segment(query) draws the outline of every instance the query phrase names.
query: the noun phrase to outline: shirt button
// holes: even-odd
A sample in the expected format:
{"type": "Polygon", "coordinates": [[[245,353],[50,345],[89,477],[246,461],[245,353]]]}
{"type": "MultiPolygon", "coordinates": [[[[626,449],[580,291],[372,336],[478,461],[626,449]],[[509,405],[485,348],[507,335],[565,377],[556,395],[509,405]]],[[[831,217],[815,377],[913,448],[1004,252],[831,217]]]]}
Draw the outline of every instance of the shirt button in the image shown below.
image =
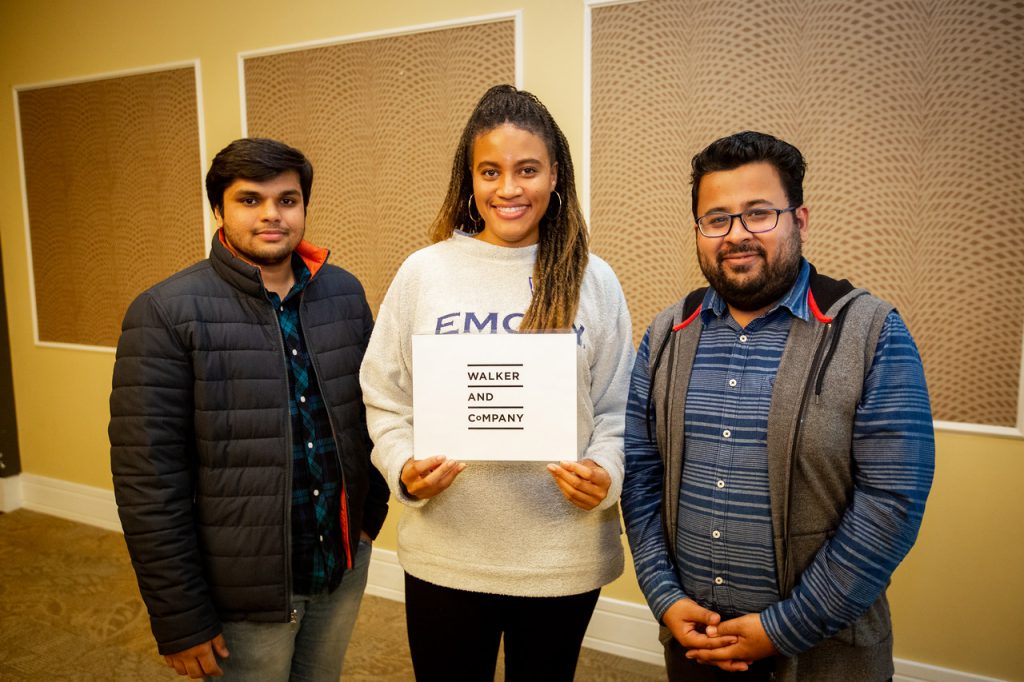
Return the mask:
{"type": "Polygon", "coordinates": [[[748,339],[749,338],[745,335],[740,335],[739,337],[739,341],[742,343],[746,343],[748,339]]]}
{"type": "Polygon", "coordinates": [[[731,436],[731,431],[727,429],[723,431],[723,437],[726,438],[730,438],[731,436]]]}
{"type": "Polygon", "coordinates": [[[323,536],[321,534],[319,537],[319,541],[322,543],[324,540],[323,536]]]}
{"type": "Polygon", "coordinates": [[[297,356],[298,354],[298,353],[297,349],[292,349],[292,351],[291,351],[293,356],[297,356]]]}
{"type": "Polygon", "coordinates": [[[734,387],[737,385],[737,381],[734,379],[730,379],[728,383],[728,384],[730,387],[734,387]]]}
{"type": "Polygon", "coordinates": [[[301,403],[305,403],[306,401],[306,397],[301,395],[299,399],[301,403]]]}
{"type": "Polygon", "coordinates": [[[721,535],[720,531],[716,530],[715,529],[712,533],[712,537],[716,539],[720,538],[722,536],[721,535]]]}
{"type": "Polygon", "coordinates": [[[313,491],[313,495],[315,496],[319,496],[320,492],[318,489],[314,489],[313,491]]]}
{"type": "Polygon", "coordinates": [[[284,312],[284,308],[283,305],[279,307],[279,311],[284,312]]]}
{"type": "Polygon", "coordinates": [[[714,583],[717,585],[722,585],[724,582],[723,578],[719,576],[714,578],[714,583]]]}
{"type": "Polygon", "coordinates": [[[716,482],[716,486],[721,489],[725,487],[725,483],[724,480],[719,480],[716,482]]]}
{"type": "Polygon", "coordinates": [[[307,442],[307,447],[311,450],[314,446],[313,442],[307,442]]]}

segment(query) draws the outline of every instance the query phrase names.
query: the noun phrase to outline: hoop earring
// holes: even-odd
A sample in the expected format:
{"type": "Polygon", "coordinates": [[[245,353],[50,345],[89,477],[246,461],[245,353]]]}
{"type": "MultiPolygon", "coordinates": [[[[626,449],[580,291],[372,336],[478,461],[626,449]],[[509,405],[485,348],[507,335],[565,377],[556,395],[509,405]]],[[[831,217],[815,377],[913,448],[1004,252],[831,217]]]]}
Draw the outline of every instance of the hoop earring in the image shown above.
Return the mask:
{"type": "Polygon", "coordinates": [[[479,228],[482,218],[480,217],[478,211],[478,216],[474,218],[472,214],[472,210],[475,203],[473,194],[471,194],[467,202],[467,214],[474,227],[479,228]]]}
{"type": "Polygon", "coordinates": [[[560,215],[562,208],[562,200],[559,193],[557,191],[553,191],[550,193],[557,198],[558,202],[556,211],[554,216],[552,217],[548,215],[551,203],[549,199],[549,205],[545,213],[545,217],[549,220],[553,222],[557,221],[560,215]]]}

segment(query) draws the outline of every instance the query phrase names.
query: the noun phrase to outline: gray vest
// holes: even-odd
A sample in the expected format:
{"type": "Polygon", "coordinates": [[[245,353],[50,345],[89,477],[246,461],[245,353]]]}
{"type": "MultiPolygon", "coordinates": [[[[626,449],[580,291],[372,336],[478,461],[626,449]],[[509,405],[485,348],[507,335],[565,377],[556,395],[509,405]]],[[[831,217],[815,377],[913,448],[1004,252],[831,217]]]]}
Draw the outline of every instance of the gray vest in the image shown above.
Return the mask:
{"type": "MultiPolygon", "coordinates": [[[[885,318],[894,307],[858,288],[818,275],[812,270],[811,287],[814,299],[826,307],[824,324],[813,315],[808,322],[794,317],[775,381],[768,419],[767,450],[775,560],[781,599],[788,596],[825,541],[834,533],[853,496],[853,473],[850,453],[855,412],[885,318]]],[[[661,312],[649,328],[651,404],[656,423],[656,439],[665,472],[662,507],[663,531],[673,559],[684,451],[685,397],[703,324],[699,312],[703,289],[661,312]]],[[[885,680],[893,675],[891,621],[885,592],[854,624],[798,656],[777,659],[776,679],[851,682],[855,680],[885,680]]]]}

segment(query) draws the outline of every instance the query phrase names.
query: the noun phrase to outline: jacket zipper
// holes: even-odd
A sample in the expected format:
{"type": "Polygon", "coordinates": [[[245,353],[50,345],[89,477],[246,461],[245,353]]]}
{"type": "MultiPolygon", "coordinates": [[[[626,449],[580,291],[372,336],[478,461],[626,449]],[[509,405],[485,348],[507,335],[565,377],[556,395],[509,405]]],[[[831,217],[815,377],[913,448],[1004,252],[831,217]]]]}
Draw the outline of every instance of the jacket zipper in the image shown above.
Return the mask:
{"type": "MultiPolygon", "coordinates": [[[[670,500],[669,489],[677,487],[673,484],[676,480],[673,452],[673,448],[678,445],[681,450],[681,443],[671,443],[671,423],[672,415],[666,409],[666,423],[660,428],[664,428],[666,447],[670,448],[664,459],[663,464],[665,481],[669,484],[663,487],[663,531],[665,535],[666,543],[670,548],[669,557],[671,564],[678,570],[676,558],[676,539],[673,531],[678,522],[677,512],[679,500],[677,497],[675,505],[669,505],[670,500]],[[675,521],[671,524],[667,523],[670,517],[675,521]]],[[[668,349],[668,363],[666,375],[666,404],[670,406],[676,379],[675,374],[675,367],[678,351],[678,338],[674,331],[670,330],[664,344],[659,350],[656,362],[660,364],[662,352],[668,349]]],[[[648,399],[653,395],[655,367],[648,388],[648,399]]],[[[679,467],[682,467],[682,451],[680,457],[679,467]]]]}
{"type": "MultiPolygon", "coordinates": [[[[293,437],[290,415],[286,420],[286,428],[287,460],[285,469],[286,485],[286,497],[284,507],[284,568],[286,587],[286,601],[285,610],[289,623],[297,623],[297,613],[292,604],[291,597],[293,591],[292,587],[291,544],[291,508],[293,477],[293,466],[291,450],[291,445],[293,437]]],[[[290,384],[288,380],[287,351],[279,321],[271,301],[267,299],[276,330],[282,362],[282,366],[285,372],[285,405],[291,400],[290,392],[290,384]]]]}
{"type": "Polygon", "coordinates": [[[781,577],[783,583],[780,587],[781,596],[786,597],[792,588],[790,572],[791,570],[789,528],[793,486],[792,481],[796,453],[802,433],[806,410],[825,347],[832,327],[832,322],[828,322],[825,326],[816,348],[813,359],[811,369],[805,381],[805,386],[801,398],[796,428],[794,434],[788,459],[787,492],[783,523],[783,568],[781,577]]]}
{"type": "Polygon", "coordinates": [[[341,482],[340,507],[341,518],[340,523],[347,570],[353,569],[353,559],[351,548],[347,496],[347,488],[340,450],[341,444],[337,436],[337,432],[329,406],[323,396],[325,395],[321,381],[321,373],[315,353],[311,351],[309,341],[302,315],[305,289],[300,294],[299,304],[300,308],[299,322],[305,339],[310,363],[313,367],[317,383],[331,430],[332,439],[335,444],[335,456],[341,482]]]}

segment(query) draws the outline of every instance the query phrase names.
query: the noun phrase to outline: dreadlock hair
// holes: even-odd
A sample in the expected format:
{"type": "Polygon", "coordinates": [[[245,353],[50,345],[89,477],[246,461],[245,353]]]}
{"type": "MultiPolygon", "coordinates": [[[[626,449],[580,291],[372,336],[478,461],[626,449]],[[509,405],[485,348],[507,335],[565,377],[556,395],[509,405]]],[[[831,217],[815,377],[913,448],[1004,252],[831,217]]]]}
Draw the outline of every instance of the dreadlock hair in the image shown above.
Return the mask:
{"type": "Polygon", "coordinates": [[[540,222],[538,249],[534,267],[532,300],[520,324],[520,331],[567,330],[572,326],[577,311],[581,286],[589,255],[589,237],[576,192],[573,166],[567,141],[548,110],[533,94],[506,84],[493,86],[479,100],[463,131],[454,157],[448,190],[443,204],[430,229],[430,240],[436,243],[450,238],[455,230],[474,232],[468,210],[469,197],[473,194],[472,149],[477,137],[505,124],[530,132],[543,140],[553,163],[557,163],[556,190],[561,196],[561,208],[552,219],[550,207],[540,222]]]}

